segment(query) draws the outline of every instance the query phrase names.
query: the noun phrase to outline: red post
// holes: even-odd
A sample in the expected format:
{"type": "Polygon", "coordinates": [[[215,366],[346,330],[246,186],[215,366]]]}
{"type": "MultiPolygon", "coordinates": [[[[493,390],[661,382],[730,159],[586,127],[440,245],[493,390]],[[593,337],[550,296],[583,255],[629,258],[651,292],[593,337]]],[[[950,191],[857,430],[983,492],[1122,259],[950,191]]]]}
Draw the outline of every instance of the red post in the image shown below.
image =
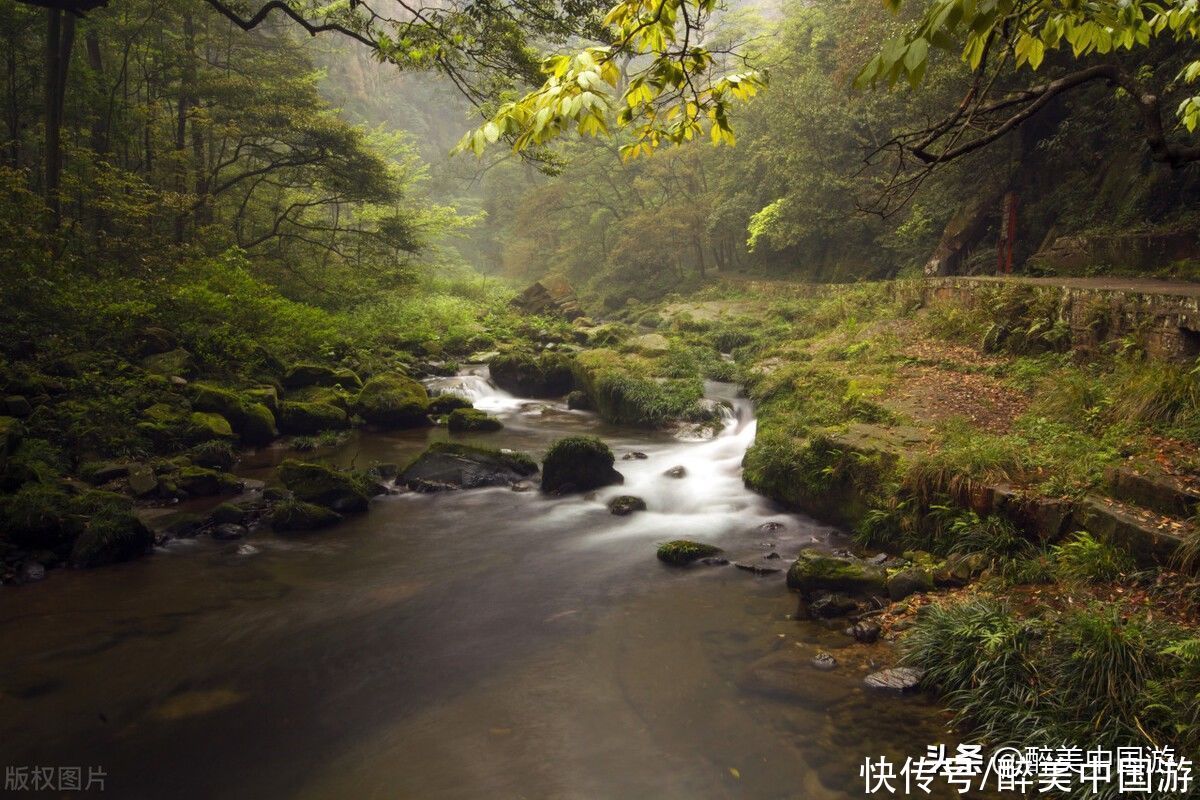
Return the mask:
{"type": "Polygon", "coordinates": [[[1013,267],[1013,254],[1016,234],[1017,214],[1017,195],[1013,192],[1007,192],[1003,199],[1000,239],[998,247],[998,274],[1011,274],[1013,267]]]}

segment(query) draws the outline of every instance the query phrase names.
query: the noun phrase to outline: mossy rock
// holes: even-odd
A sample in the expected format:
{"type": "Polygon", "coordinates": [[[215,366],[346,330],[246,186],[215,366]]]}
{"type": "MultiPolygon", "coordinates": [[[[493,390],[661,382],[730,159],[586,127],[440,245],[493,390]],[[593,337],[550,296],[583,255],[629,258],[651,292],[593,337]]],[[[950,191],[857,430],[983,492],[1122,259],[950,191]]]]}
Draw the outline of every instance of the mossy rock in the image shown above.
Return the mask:
{"type": "Polygon", "coordinates": [[[932,570],[919,566],[913,566],[892,572],[886,579],[886,588],[889,599],[893,601],[899,601],[913,594],[933,591],[935,587],[932,570]]]}
{"type": "Polygon", "coordinates": [[[699,559],[715,556],[723,552],[720,548],[713,545],[686,540],[675,540],[659,545],[656,555],[659,560],[673,566],[685,566],[699,559]]]}
{"type": "Polygon", "coordinates": [[[634,351],[645,356],[654,357],[665,355],[670,350],[670,341],[664,336],[657,333],[650,333],[633,338],[626,344],[634,351]]]}
{"type": "Polygon", "coordinates": [[[225,502],[220,504],[210,512],[209,519],[216,524],[242,524],[248,514],[247,509],[229,502],[225,502]]]}
{"type": "Polygon", "coordinates": [[[843,592],[854,594],[887,595],[886,585],[887,575],[883,568],[858,558],[828,554],[814,549],[806,549],[801,551],[787,573],[787,584],[790,589],[804,593],[820,591],[843,592]]]}
{"type": "Polygon", "coordinates": [[[292,499],[279,501],[275,506],[270,517],[272,528],[278,532],[310,531],[329,527],[341,521],[342,516],[336,512],[322,506],[292,499]]]}
{"type": "Polygon", "coordinates": [[[13,545],[28,550],[45,550],[64,552],[69,549],[79,532],[79,527],[71,520],[72,498],[57,484],[34,482],[21,487],[14,495],[0,499],[0,529],[4,540],[13,545]]]}
{"type": "Polygon", "coordinates": [[[178,348],[169,351],[148,356],[142,359],[141,366],[149,372],[168,377],[177,377],[190,378],[195,374],[195,362],[191,353],[184,349],[178,348]]]}
{"type": "Polygon", "coordinates": [[[0,458],[5,458],[15,452],[24,434],[24,426],[18,419],[8,416],[0,416],[0,458]]]}
{"type": "Polygon", "coordinates": [[[221,414],[206,412],[194,412],[189,415],[189,420],[193,433],[193,438],[197,441],[203,441],[209,439],[231,439],[234,435],[233,430],[229,422],[221,414]]]}
{"type": "Polygon", "coordinates": [[[502,451],[448,442],[438,442],[433,444],[404,469],[398,480],[410,487],[433,484],[466,489],[493,486],[510,485],[537,473],[538,469],[536,462],[526,454],[510,451],[502,451]]]}
{"type": "Polygon", "coordinates": [[[348,427],[348,418],[345,411],[335,406],[318,403],[310,403],[286,401],[281,403],[279,425],[280,429],[286,433],[295,434],[311,435],[327,430],[340,429],[348,427]]]}
{"type": "Polygon", "coordinates": [[[548,492],[585,491],[624,482],[623,476],[613,468],[615,458],[609,447],[596,437],[576,436],[558,440],[551,445],[543,461],[542,470],[542,491],[548,492]]]}
{"type": "Polygon", "coordinates": [[[415,380],[396,373],[374,376],[367,381],[358,395],[355,405],[356,410],[367,422],[385,428],[411,428],[429,424],[428,412],[430,401],[426,388],[415,380]]]}
{"type": "Polygon", "coordinates": [[[277,415],[280,409],[280,399],[278,390],[273,386],[262,386],[244,390],[243,394],[248,401],[260,404],[269,409],[272,413],[277,415]]]}
{"type": "Polygon", "coordinates": [[[518,351],[498,355],[490,360],[488,365],[492,379],[500,388],[522,397],[559,397],[570,391],[574,385],[572,359],[564,354],[549,352],[538,355],[525,351],[518,351]]]}
{"type": "Polygon", "coordinates": [[[215,440],[198,444],[189,451],[191,460],[198,466],[229,472],[237,460],[236,453],[231,444],[226,441],[215,440]]]}
{"type": "Polygon", "coordinates": [[[338,370],[324,365],[308,363],[298,363],[289,368],[284,375],[282,382],[285,389],[297,389],[310,386],[325,386],[330,387],[338,384],[338,370]]]}
{"type": "Polygon", "coordinates": [[[235,477],[227,473],[212,469],[196,466],[185,466],[171,476],[171,482],[181,491],[192,497],[205,496],[212,496],[223,493],[230,493],[238,490],[238,482],[235,477]]]}
{"type": "Polygon", "coordinates": [[[311,386],[289,392],[287,396],[288,401],[295,402],[316,403],[338,407],[345,411],[349,412],[352,404],[352,399],[350,395],[339,387],[311,386]]]}
{"type": "Polygon", "coordinates": [[[472,409],[473,407],[470,401],[460,396],[453,394],[444,394],[431,398],[428,408],[428,413],[435,416],[447,415],[459,409],[472,409]]]}
{"type": "Polygon", "coordinates": [[[142,416],[148,420],[155,423],[177,423],[183,420],[189,412],[188,408],[161,402],[153,404],[142,411],[142,416]]]}
{"type": "Polygon", "coordinates": [[[592,404],[586,392],[579,390],[572,390],[566,397],[566,405],[569,410],[592,410],[592,404]]]}
{"type": "Polygon", "coordinates": [[[301,462],[289,459],[283,462],[278,470],[281,483],[300,501],[319,505],[343,513],[354,513],[367,511],[368,497],[364,481],[358,476],[321,464],[301,462]]]}
{"type": "Polygon", "coordinates": [[[504,426],[500,420],[474,408],[468,409],[457,409],[449,414],[447,425],[450,432],[457,433],[491,432],[501,430],[504,426]]]}
{"type": "Polygon", "coordinates": [[[114,509],[106,509],[91,517],[87,522],[85,528],[75,541],[71,553],[71,562],[80,567],[93,567],[135,559],[148,553],[154,542],[154,534],[133,512],[114,509]]]}
{"type": "Polygon", "coordinates": [[[274,416],[269,408],[264,404],[250,400],[239,392],[209,384],[197,383],[189,387],[193,408],[198,411],[219,414],[229,421],[231,427],[245,443],[252,445],[261,445],[269,443],[278,435],[274,416]]]}
{"type": "Polygon", "coordinates": [[[236,429],[242,441],[247,444],[258,446],[268,444],[278,436],[275,417],[267,406],[257,403],[248,403],[243,407],[242,414],[237,422],[236,429]]]}
{"type": "Polygon", "coordinates": [[[334,371],[333,385],[338,386],[349,391],[357,391],[361,389],[363,385],[361,378],[354,371],[347,368],[341,368],[334,371]]]}

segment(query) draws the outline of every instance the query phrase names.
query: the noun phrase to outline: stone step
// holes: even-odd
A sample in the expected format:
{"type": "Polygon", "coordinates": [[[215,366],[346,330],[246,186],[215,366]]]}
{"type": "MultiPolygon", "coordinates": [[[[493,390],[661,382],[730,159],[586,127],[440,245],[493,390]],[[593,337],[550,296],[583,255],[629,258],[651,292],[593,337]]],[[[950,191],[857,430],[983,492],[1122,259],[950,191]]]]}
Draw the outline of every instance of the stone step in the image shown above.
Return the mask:
{"type": "Polygon", "coordinates": [[[1093,495],[1085,498],[1076,505],[1071,520],[1073,529],[1087,531],[1096,537],[1127,549],[1140,566],[1168,566],[1173,553],[1189,532],[1190,525],[1182,520],[1158,515],[1141,508],[1121,503],[1110,498],[1093,495]]]}
{"type": "Polygon", "coordinates": [[[1105,478],[1106,490],[1111,497],[1123,503],[1142,507],[1164,515],[1185,518],[1193,517],[1200,508],[1200,495],[1174,477],[1158,471],[1136,470],[1124,467],[1106,469],[1105,478]]]}

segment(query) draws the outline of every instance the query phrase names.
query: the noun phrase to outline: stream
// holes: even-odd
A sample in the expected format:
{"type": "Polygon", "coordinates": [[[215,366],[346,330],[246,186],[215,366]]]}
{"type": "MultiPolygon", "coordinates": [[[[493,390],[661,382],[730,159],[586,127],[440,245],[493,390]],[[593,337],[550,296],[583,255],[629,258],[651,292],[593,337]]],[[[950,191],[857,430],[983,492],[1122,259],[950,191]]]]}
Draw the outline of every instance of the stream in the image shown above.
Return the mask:
{"type": "MultiPolygon", "coordinates": [[[[890,659],[887,646],[857,646],[836,627],[792,620],[797,600],[784,589],[782,573],[760,576],[729,566],[665,567],[653,557],[657,543],[682,537],[718,544],[732,560],[786,565],[803,546],[836,547],[844,541],[834,529],[780,509],[742,486],[740,462],[756,431],[752,407],[730,384],[708,384],[709,395],[733,406],[724,431],[710,441],[680,441],[669,434],[616,427],[556,402],[522,400],[494,389],[482,372],[431,381],[432,391],[458,391],[504,421],[504,431],[455,439],[541,454],[556,437],[583,433],[601,436],[612,448],[626,483],[588,496],[551,497],[502,489],[381,496],[368,512],[325,532],[285,538],[260,530],[241,542],[175,540],[146,560],[85,572],[57,571],[43,582],[0,593],[0,764],[103,767],[107,797],[132,798],[861,798],[863,757],[918,755],[927,744],[946,740],[945,719],[930,699],[869,693],[860,684],[871,659],[890,659]],[[742,678],[747,666],[772,653],[808,658],[825,648],[849,665],[845,671],[806,671],[795,692],[779,696],[752,690],[742,678]],[[625,517],[611,516],[604,503],[619,493],[643,497],[650,510],[625,517]],[[676,465],[686,469],[683,479],[662,474],[676,465]],[[645,460],[621,459],[636,449],[645,460]]],[[[360,434],[328,455],[340,463],[407,462],[445,429],[360,434]]],[[[245,476],[266,478],[287,452],[273,448],[242,464],[245,476]]]]}

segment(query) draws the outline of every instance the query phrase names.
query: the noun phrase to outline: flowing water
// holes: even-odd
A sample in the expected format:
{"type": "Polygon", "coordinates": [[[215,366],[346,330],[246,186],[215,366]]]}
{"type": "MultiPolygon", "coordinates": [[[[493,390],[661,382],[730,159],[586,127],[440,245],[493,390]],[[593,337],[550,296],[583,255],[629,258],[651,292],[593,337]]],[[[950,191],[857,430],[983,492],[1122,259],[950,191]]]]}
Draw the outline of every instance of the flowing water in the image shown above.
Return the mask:
{"type": "MultiPolygon", "coordinates": [[[[369,512],[321,534],[285,538],[258,531],[242,542],[176,541],[143,561],[87,572],[55,572],[45,582],[0,593],[0,765],[102,766],[107,796],[128,798],[843,798],[863,796],[857,767],[865,756],[917,754],[944,737],[943,719],[926,700],[864,693],[860,679],[887,648],[855,646],[839,631],[790,618],[796,606],[779,573],[760,577],[732,566],[671,569],[653,558],[657,543],[680,537],[716,543],[734,560],[783,565],[801,546],[837,546],[835,530],[782,510],[742,487],[739,464],[756,431],[751,406],[728,385],[711,384],[710,393],[733,407],[722,434],[708,442],[683,442],[666,434],[617,428],[557,403],[522,400],[495,390],[481,373],[432,381],[431,390],[460,392],[505,421],[505,430],[467,440],[542,454],[551,441],[566,434],[598,434],[612,446],[626,483],[588,496],[553,498],[501,489],[379,497],[369,512]],[[763,658],[799,667],[784,690],[746,680],[746,668],[763,658]],[[619,493],[641,496],[650,510],[627,517],[611,516],[604,502],[619,493]],[[827,674],[806,666],[819,647],[833,651],[847,667],[827,674]],[[662,474],[676,465],[686,469],[683,479],[662,474]],[[620,459],[636,449],[645,460],[620,459]]],[[[341,463],[406,462],[444,430],[360,435],[331,454],[341,463]]],[[[247,475],[265,477],[283,451],[270,450],[245,465],[247,475]]]]}

